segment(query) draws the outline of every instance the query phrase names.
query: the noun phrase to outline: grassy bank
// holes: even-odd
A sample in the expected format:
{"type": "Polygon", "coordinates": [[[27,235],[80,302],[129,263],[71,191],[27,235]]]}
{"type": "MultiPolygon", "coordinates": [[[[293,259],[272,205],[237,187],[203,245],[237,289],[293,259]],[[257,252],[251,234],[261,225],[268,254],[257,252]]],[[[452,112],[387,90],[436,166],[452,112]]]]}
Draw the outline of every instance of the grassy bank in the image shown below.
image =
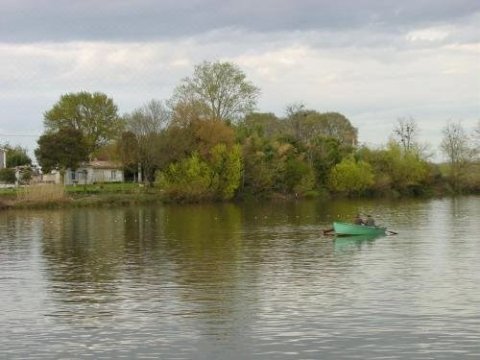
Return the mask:
{"type": "MultiPolygon", "coordinates": [[[[176,202],[166,197],[162,191],[154,187],[147,187],[134,183],[117,183],[115,184],[99,184],[70,186],[52,185],[35,185],[17,188],[0,189],[0,210],[11,209],[71,208],[76,207],[112,206],[122,206],[176,202]]],[[[238,198],[239,201],[261,200],[270,201],[286,201],[304,198],[328,198],[332,199],[361,197],[368,198],[386,198],[440,197],[454,194],[443,185],[436,188],[432,188],[422,192],[414,192],[407,194],[401,194],[392,190],[381,194],[366,194],[353,197],[340,194],[333,194],[326,192],[314,192],[297,197],[295,194],[269,193],[262,196],[249,196],[245,194],[238,198]]],[[[469,194],[478,194],[478,188],[473,188],[465,192],[469,194]]]]}
{"type": "Polygon", "coordinates": [[[162,201],[161,192],[153,188],[149,188],[130,183],[120,183],[116,184],[103,184],[67,186],[48,184],[9,189],[2,189],[0,192],[0,208],[3,209],[11,208],[15,209],[48,208],[83,207],[92,206],[111,206],[141,204],[160,202],[162,201]]]}

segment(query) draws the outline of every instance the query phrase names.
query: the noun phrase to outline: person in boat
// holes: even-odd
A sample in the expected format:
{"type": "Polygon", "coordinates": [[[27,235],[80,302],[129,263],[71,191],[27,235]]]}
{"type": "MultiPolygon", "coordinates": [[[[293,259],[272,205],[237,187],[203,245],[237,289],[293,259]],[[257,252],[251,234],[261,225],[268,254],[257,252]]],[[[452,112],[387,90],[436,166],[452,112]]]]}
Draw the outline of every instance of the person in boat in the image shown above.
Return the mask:
{"type": "Polygon", "coordinates": [[[365,225],[368,226],[375,226],[375,222],[372,216],[371,215],[367,215],[367,220],[366,218],[365,225]]]}
{"type": "Polygon", "coordinates": [[[365,223],[363,219],[361,218],[360,214],[357,214],[355,218],[354,219],[354,224],[359,225],[364,225],[365,223]]]}

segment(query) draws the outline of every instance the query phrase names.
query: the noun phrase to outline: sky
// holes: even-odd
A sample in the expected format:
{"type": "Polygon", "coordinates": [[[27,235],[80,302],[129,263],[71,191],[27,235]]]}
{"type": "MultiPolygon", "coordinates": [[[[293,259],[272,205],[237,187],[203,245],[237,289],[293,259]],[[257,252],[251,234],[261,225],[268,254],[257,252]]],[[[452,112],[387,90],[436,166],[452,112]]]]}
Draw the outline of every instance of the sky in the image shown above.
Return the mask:
{"type": "Polygon", "coordinates": [[[414,118],[418,126],[418,140],[429,146],[436,159],[441,159],[439,151],[443,128],[450,122],[460,122],[469,134],[480,122],[480,0],[470,0],[173,0],[0,0],[0,144],[20,145],[26,147],[32,155],[38,138],[43,133],[43,116],[65,93],[85,91],[106,93],[118,106],[120,114],[128,113],[152,99],[167,100],[183,78],[191,75],[195,65],[205,61],[228,61],[237,64],[261,91],[257,110],[283,116],[288,105],[300,103],[319,112],[335,111],[344,114],[358,130],[360,143],[373,147],[385,146],[400,118],[414,118]]]}

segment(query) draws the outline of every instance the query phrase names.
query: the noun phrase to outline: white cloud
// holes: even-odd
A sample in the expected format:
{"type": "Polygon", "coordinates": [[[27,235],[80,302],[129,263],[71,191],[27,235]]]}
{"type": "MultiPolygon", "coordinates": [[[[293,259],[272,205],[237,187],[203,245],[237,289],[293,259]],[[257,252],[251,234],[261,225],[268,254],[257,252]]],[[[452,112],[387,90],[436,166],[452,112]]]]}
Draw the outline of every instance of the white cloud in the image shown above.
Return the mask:
{"type": "MultiPolygon", "coordinates": [[[[359,130],[360,140],[370,143],[385,143],[398,117],[411,116],[418,120],[424,139],[435,145],[439,143],[440,129],[448,119],[463,119],[466,126],[472,126],[480,117],[479,99],[480,89],[480,42],[475,35],[470,34],[474,26],[469,22],[462,24],[426,27],[406,32],[380,32],[374,29],[346,30],[326,30],[260,33],[246,32],[234,27],[221,31],[215,30],[195,36],[157,41],[110,42],[106,41],[45,42],[24,44],[0,43],[0,104],[3,114],[0,124],[3,133],[39,133],[42,129],[42,115],[66,92],[85,90],[105,92],[117,102],[122,113],[130,111],[152,98],[167,99],[181,79],[191,74],[194,66],[204,60],[225,60],[237,63],[262,91],[259,110],[274,112],[281,116],[286,105],[295,102],[304,102],[308,107],[323,111],[338,111],[344,113],[359,130]]],[[[33,138],[24,141],[30,149],[35,147],[33,138]]],[[[18,137],[6,139],[12,143],[25,140],[18,137]]]]}
{"type": "Polygon", "coordinates": [[[430,42],[439,42],[445,40],[452,33],[453,29],[451,26],[446,26],[444,27],[434,27],[415,30],[410,32],[406,34],[406,38],[408,41],[415,42],[421,41],[430,42]]]}

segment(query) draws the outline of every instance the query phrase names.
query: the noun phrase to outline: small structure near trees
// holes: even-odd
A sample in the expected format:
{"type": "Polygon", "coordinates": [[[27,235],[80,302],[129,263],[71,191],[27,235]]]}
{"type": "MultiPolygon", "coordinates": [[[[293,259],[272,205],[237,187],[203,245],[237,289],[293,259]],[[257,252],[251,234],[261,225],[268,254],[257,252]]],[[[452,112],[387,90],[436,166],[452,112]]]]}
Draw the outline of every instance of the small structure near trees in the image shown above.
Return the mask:
{"type": "MultiPolygon", "coordinates": [[[[63,178],[63,185],[80,185],[100,183],[105,183],[124,182],[124,172],[121,164],[109,161],[101,161],[95,160],[88,162],[82,163],[75,169],[68,168],[64,171],[63,178]]],[[[42,175],[42,182],[60,184],[62,184],[62,175],[60,170],[55,169],[50,172],[42,175]]]]}

